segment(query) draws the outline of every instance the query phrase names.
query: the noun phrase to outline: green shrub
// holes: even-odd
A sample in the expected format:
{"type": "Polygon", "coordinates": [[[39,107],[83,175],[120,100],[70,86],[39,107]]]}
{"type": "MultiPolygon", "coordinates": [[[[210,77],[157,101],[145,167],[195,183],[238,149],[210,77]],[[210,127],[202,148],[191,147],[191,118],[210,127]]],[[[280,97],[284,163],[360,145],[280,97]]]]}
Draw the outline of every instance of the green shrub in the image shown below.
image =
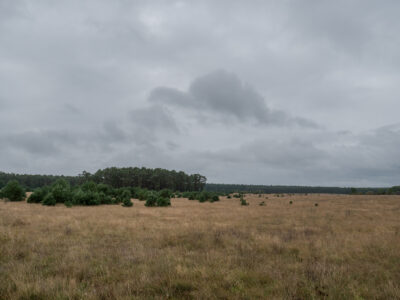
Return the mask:
{"type": "Polygon", "coordinates": [[[64,205],[69,208],[73,206],[73,203],[71,201],[67,201],[63,203],[65,204],[64,205]]]}
{"type": "Polygon", "coordinates": [[[103,183],[99,184],[98,184],[96,188],[96,191],[100,193],[104,193],[105,195],[110,196],[113,194],[113,190],[109,185],[105,184],[101,184],[103,183]]]}
{"type": "Polygon", "coordinates": [[[153,207],[156,206],[161,207],[170,206],[171,204],[171,202],[169,198],[165,197],[161,197],[155,193],[154,192],[150,192],[148,196],[146,201],[145,206],[149,207],[153,207]]]}
{"type": "Polygon", "coordinates": [[[171,190],[167,189],[161,189],[163,190],[159,191],[159,196],[162,197],[167,198],[171,198],[173,194],[171,190]]]}
{"type": "Polygon", "coordinates": [[[56,181],[53,185],[51,189],[51,192],[53,196],[56,201],[56,203],[63,203],[67,201],[72,201],[73,194],[67,181],[66,181],[62,179],[56,181]]]}
{"type": "Polygon", "coordinates": [[[248,206],[249,204],[245,199],[242,194],[240,197],[240,202],[242,206],[248,206]]]}
{"type": "Polygon", "coordinates": [[[289,204],[293,204],[293,201],[289,201],[289,204]]]}
{"type": "Polygon", "coordinates": [[[198,197],[199,202],[200,202],[202,203],[207,201],[208,199],[207,194],[204,192],[203,192],[199,194],[198,197]]]}
{"type": "Polygon", "coordinates": [[[121,202],[123,203],[122,206],[127,207],[132,207],[133,205],[133,204],[130,198],[123,198],[125,199],[121,202]]]}
{"type": "Polygon", "coordinates": [[[219,201],[219,196],[217,195],[213,195],[211,199],[213,203],[214,202],[219,201]]]}
{"type": "Polygon", "coordinates": [[[73,195],[72,199],[72,203],[75,205],[97,205],[101,204],[99,195],[97,192],[87,191],[86,192],[81,189],[77,189],[73,195]]]}
{"type": "Polygon", "coordinates": [[[314,206],[317,207],[318,205],[318,203],[315,203],[314,206]]]}
{"type": "Polygon", "coordinates": [[[231,199],[232,198],[231,195],[227,195],[227,199],[231,199]]]}
{"type": "Polygon", "coordinates": [[[149,192],[145,189],[140,189],[137,193],[137,199],[141,201],[145,201],[147,198],[149,194],[149,192]]]}
{"type": "Polygon", "coordinates": [[[98,191],[98,187],[96,183],[92,181],[89,181],[84,183],[79,187],[85,192],[96,192],[98,191]]]}
{"type": "Polygon", "coordinates": [[[259,206],[265,206],[266,205],[265,201],[261,201],[259,204],[259,206]]]}
{"type": "Polygon", "coordinates": [[[156,202],[157,204],[157,195],[153,192],[151,192],[147,197],[146,201],[145,206],[149,207],[153,207],[157,205],[156,202]]]}
{"type": "Polygon", "coordinates": [[[48,194],[49,190],[49,188],[47,187],[42,187],[44,188],[39,188],[35,189],[33,193],[31,194],[27,200],[28,203],[41,203],[44,199],[47,194],[48,194]]]}
{"type": "Polygon", "coordinates": [[[109,195],[108,195],[103,192],[98,192],[98,193],[100,204],[113,204],[113,198],[109,195]]]}
{"type": "Polygon", "coordinates": [[[157,206],[162,207],[170,206],[171,204],[170,199],[165,197],[159,197],[156,202],[157,206]]]}
{"type": "Polygon", "coordinates": [[[24,190],[19,183],[15,180],[10,180],[7,184],[2,190],[2,196],[10,201],[21,201],[25,199],[26,195],[24,190]]]}
{"type": "Polygon", "coordinates": [[[130,201],[131,197],[131,193],[129,189],[123,188],[124,189],[119,189],[119,192],[116,198],[117,202],[120,203],[128,203],[130,201]]]}
{"type": "Polygon", "coordinates": [[[42,202],[43,205],[51,206],[55,206],[57,202],[55,197],[54,196],[52,192],[51,192],[47,194],[44,198],[42,202]]]}

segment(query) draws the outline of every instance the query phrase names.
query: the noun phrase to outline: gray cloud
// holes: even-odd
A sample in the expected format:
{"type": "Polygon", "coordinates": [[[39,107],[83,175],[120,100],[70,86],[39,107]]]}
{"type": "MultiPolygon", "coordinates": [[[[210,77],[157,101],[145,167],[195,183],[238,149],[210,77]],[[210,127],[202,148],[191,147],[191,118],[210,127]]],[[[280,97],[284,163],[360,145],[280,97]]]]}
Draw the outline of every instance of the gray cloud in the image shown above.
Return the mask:
{"type": "Polygon", "coordinates": [[[235,74],[222,70],[218,70],[195,79],[190,85],[188,92],[183,92],[176,89],[161,87],[154,89],[151,93],[149,99],[152,102],[175,105],[186,108],[201,111],[205,110],[212,113],[216,113],[225,116],[233,116],[239,121],[255,120],[259,123],[270,125],[292,125],[294,124],[307,127],[317,127],[317,125],[311,121],[298,117],[290,117],[285,112],[277,110],[272,110],[268,108],[263,97],[251,86],[242,82],[235,74]]]}

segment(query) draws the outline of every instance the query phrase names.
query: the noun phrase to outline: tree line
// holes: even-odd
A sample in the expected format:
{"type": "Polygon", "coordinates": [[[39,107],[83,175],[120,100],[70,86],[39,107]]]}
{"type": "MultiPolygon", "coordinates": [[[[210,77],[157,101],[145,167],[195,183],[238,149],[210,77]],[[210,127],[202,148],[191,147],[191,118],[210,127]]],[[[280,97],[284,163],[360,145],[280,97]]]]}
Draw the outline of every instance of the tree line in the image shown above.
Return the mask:
{"type": "Polygon", "coordinates": [[[205,187],[205,191],[215,192],[230,193],[245,193],[264,194],[262,193],[271,194],[281,194],[285,193],[289,194],[293,193],[328,194],[373,194],[377,195],[390,194],[400,194],[400,186],[394,186],[390,188],[373,188],[335,187],[324,187],[302,186],[291,186],[269,185],[253,185],[231,184],[216,184],[208,183],[205,187]]]}
{"type": "Polygon", "coordinates": [[[100,169],[93,174],[85,171],[76,176],[39,175],[23,174],[19,174],[0,172],[0,188],[3,188],[9,181],[14,180],[18,181],[26,190],[31,191],[36,188],[54,184],[57,180],[64,180],[71,186],[77,186],[89,181],[93,181],[97,184],[106,184],[113,188],[130,187],[136,187],[145,189],[158,191],[164,189],[169,189],[175,191],[202,191],[206,183],[206,177],[199,174],[187,174],[182,171],[169,170],[158,168],[153,169],[144,167],[140,168],[136,167],[132,167],[120,168],[112,167],[110,168],[100,169]]]}

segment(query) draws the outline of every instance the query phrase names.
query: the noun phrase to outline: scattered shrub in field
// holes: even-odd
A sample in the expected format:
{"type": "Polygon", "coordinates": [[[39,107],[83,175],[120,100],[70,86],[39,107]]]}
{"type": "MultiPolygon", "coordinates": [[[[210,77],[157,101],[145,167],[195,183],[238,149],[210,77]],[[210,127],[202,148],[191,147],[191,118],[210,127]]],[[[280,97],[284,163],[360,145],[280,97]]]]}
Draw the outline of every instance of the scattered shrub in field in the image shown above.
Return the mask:
{"type": "Polygon", "coordinates": [[[157,197],[155,193],[153,191],[152,193],[148,193],[150,194],[148,195],[146,201],[145,206],[150,207],[156,206],[157,201],[157,197]]]}
{"type": "Polygon", "coordinates": [[[69,208],[73,206],[73,203],[71,201],[67,201],[63,203],[65,204],[64,205],[69,208]]]}
{"type": "Polygon", "coordinates": [[[55,206],[57,202],[55,197],[54,196],[52,192],[51,192],[47,194],[44,198],[42,202],[43,205],[51,206],[55,206]]]}
{"type": "Polygon", "coordinates": [[[219,201],[219,196],[217,195],[213,195],[211,199],[212,202],[216,202],[219,201]]]}
{"type": "Polygon", "coordinates": [[[171,205],[170,198],[164,197],[162,197],[156,193],[153,192],[149,194],[146,201],[145,206],[150,207],[158,206],[161,207],[169,206],[171,205]]]}
{"type": "Polygon", "coordinates": [[[318,203],[315,203],[314,206],[317,207],[318,205],[318,203]]]}
{"type": "Polygon", "coordinates": [[[19,181],[13,180],[12,180],[7,183],[7,184],[2,190],[2,196],[10,201],[20,201],[24,200],[25,196],[25,192],[24,190],[18,182],[19,181]]]}
{"type": "Polygon", "coordinates": [[[263,195],[259,194],[258,197],[261,198],[262,196],[263,195]]]}
{"type": "Polygon", "coordinates": [[[265,206],[266,205],[265,201],[261,201],[259,204],[259,206],[265,206]]]}
{"type": "Polygon", "coordinates": [[[293,201],[289,201],[289,204],[293,204],[293,201]]]}
{"type": "Polygon", "coordinates": [[[125,207],[129,207],[133,206],[133,204],[130,198],[125,198],[122,203],[124,203],[121,205],[125,207]]]}
{"type": "Polygon", "coordinates": [[[232,198],[230,194],[229,196],[228,194],[227,199],[231,199],[232,198]]]}
{"type": "Polygon", "coordinates": [[[241,198],[242,195],[240,194],[233,194],[233,197],[236,198],[241,198]]]}
{"type": "Polygon", "coordinates": [[[207,195],[206,193],[202,192],[198,197],[198,201],[202,203],[207,201],[208,200],[207,195]]]}
{"type": "Polygon", "coordinates": [[[170,206],[171,204],[170,199],[165,197],[159,197],[156,202],[157,206],[162,207],[170,206]]]}
{"type": "Polygon", "coordinates": [[[195,200],[196,198],[196,194],[198,193],[192,193],[194,192],[190,193],[189,197],[187,198],[190,200],[195,200]]]}
{"type": "Polygon", "coordinates": [[[241,195],[240,200],[241,205],[244,206],[248,206],[249,204],[245,199],[243,196],[244,195],[241,195]]]}
{"type": "Polygon", "coordinates": [[[42,187],[44,188],[39,188],[35,189],[33,193],[31,194],[27,200],[28,203],[41,203],[44,199],[47,194],[48,194],[49,190],[49,188],[47,187],[42,187]]]}

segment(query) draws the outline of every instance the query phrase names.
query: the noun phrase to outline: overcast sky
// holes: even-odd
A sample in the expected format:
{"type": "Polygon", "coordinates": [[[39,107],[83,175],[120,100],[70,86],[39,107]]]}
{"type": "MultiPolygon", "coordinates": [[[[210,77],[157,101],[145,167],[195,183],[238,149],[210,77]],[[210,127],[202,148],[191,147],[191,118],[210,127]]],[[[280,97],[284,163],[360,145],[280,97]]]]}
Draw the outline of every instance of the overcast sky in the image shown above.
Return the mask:
{"type": "Polygon", "coordinates": [[[0,170],[8,172],[76,175],[84,170],[94,172],[100,168],[115,166],[159,167],[206,175],[208,182],[221,183],[348,186],[387,186],[400,184],[400,1],[336,0],[250,1],[218,0],[189,1],[67,0],[63,1],[43,0],[28,1],[0,0],[0,170]]]}

